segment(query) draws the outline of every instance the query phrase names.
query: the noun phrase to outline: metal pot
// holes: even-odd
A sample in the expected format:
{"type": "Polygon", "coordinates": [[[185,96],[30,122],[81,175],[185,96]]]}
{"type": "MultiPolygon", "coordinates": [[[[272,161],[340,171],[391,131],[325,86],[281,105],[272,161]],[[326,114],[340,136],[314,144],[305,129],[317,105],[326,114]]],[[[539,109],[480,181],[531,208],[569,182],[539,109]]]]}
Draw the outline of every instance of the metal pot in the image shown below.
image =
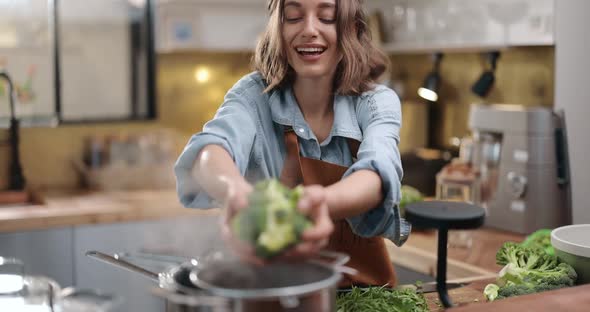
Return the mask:
{"type": "Polygon", "coordinates": [[[355,270],[342,266],[350,259],[347,255],[329,252],[322,252],[322,257],[331,259],[330,262],[316,259],[295,263],[275,263],[262,266],[251,265],[237,260],[218,256],[203,260],[193,259],[172,266],[161,273],[154,273],[125,260],[119,255],[110,256],[96,251],[91,251],[86,254],[94,258],[143,275],[158,283],[159,287],[153,293],[167,300],[168,311],[192,311],[224,312],[269,311],[278,312],[283,311],[296,312],[331,311],[335,310],[336,291],[343,272],[354,274],[355,270]]]}
{"type": "Polygon", "coordinates": [[[56,281],[48,277],[42,276],[24,275],[24,264],[21,260],[13,258],[6,258],[0,257],[0,310],[5,311],[30,311],[75,312],[81,311],[90,312],[107,312],[112,311],[120,302],[119,298],[111,295],[101,293],[92,289],[83,290],[70,287],[62,289],[56,281]]]}

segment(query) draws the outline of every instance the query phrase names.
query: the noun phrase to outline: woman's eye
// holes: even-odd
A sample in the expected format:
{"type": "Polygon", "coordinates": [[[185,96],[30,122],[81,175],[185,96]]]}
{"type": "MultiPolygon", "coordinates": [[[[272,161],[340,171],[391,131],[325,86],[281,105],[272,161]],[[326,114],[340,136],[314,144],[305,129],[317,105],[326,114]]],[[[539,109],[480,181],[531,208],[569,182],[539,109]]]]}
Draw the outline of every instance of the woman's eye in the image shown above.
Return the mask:
{"type": "Polygon", "coordinates": [[[333,10],[325,10],[318,15],[319,16],[319,20],[324,23],[334,23],[336,20],[334,12],[331,11],[333,10]]]}
{"type": "Polygon", "coordinates": [[[300,18],[302,17],[294,16],[295,17],[286,16],[285,19],[285,21],[290,22],[296,22],[302,19],[300,18]]]}

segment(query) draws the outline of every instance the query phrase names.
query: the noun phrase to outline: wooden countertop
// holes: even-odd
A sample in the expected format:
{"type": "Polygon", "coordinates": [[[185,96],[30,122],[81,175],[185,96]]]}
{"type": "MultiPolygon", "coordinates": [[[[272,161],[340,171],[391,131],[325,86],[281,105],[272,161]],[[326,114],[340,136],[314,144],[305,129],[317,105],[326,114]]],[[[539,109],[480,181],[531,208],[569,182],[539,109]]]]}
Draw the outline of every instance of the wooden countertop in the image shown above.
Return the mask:
{"type": "MultiPolygon", "coordinates": [[[[525,235],[523,235],[484,227],[476,230],[462,231],[453,231],[449,232],[448,248],[447,279],[460,279],[478,277],[495,276],[502,267],[495,263],[495,256],[497,251],[505,241],[524,241],[525,235]]],[[[435,276],[436,270],[437,248],[437,236],[435,231],[413,231],[408,240],[402,247],[398,247],[389,241],[386,242],[390,257],[394,263],[424,274],[435,276]]]]}
{"type": "Polygon", "coordinates": [[[181,206],[174,190],[165,190],[163,191],[137,191],[54,193],[41,194],[44,204],[38,205],[4,207],[0,208],[0,232],[10,232],[34,230],[89,224],[111,223],[118,222],[126,222],[182,216],[193,216],[207,214],[219,214],[219,209],[204,210],[200,209],[188,209],[181,206]]]}
{"type": "MultiPolygon", "coordinates": [[[[574,312],[585,312],[589,310],[590,304],[590,284],[565,288],[556,290],[498,300],[491,302],[481,301],[462,304],[459,301],[457,307],[449,310],[459,312],[494,312],[498,311],[509,312],[520,312],[524,311],[547,312],[563,311],[574,312]]],[[[435,308],[430,311],[437,311],[435,308]]]]}
{"type": "MultiPolygon", "coordinates": [[[[586,295],[590,292],[590,284],[549,291],[488,302],[483,294],[483,290],[487,284],[492,283],[495,279],[487,279],[475,278],[467,286],[450,290],[449,295],[454,306],[450,311],[465,312],[470,312],[474,311],[481,312],[494,312],[499,311],[514,312],[531,311],[540,312],[545,311],[550,312],[559,311],[586,312],[590,306],[590,296],[586,295]]],[[[434,312],[445,310],[442,306],[438,297],[438,293],[434,292],[425,295],[430,311],[434,312]]]]}

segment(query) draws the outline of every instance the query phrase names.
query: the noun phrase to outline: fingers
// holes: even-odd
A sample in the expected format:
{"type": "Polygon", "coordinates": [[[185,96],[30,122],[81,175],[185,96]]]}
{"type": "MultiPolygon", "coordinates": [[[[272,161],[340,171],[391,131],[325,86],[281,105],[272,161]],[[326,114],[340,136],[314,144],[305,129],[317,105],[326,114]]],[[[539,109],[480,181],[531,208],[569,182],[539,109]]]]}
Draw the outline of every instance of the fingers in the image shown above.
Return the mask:
{"type": "Polygon", "coordinates": [[[320,215],[313,221],[315,222],[313,227],[307,229],[303,232],[301,237],[303,241],[309,241],[320,240],[328,238],[334,229],[334,225],[327,212],[320,212],[320,215]]]}
{"type": "Polygon", "coordinates": [[[325,204],[326,198],[325,190],[322,186],[316,185],[305,187],[303,195],[301,199],[298,204],[298,208],[302,213],[307,214],[311,213],[312,214],[315,212],[313,208],[322,204],[325,204]]]}
{"type": "Polygon", "coordinates": [[[280,261],[283,260],[289,261],[292,260],[298,260],[308,258],[316,254],[320,251],[325,247],[326,247],[328,243],[328,239],[322,239],[320,240],[311,242],[307,242],[301,243],[286,251],[280,256],[275,259],[280,261]]]}
{"type": "Polygon", "coordinates": [[[229,247],[230,250],[242,261],[257,265],[262,265],[265,263],[262,259],[258,258],[255,254],[254,248],[248,244],[240,240],[234,236],[232,231],[227,222],[222,222],[221,228],[221,232],[223,239],[229,247]]]}
{"type": "Polygon", "coordinates": [[[251,185],[247,183],[227,182],[227,193],[225,199],[224,206],[225,210],[224,217],[224,222],[228,222],[236,213],[238,211],[247,207],[248,205],[248,197],[253,189],[251,185]]]}

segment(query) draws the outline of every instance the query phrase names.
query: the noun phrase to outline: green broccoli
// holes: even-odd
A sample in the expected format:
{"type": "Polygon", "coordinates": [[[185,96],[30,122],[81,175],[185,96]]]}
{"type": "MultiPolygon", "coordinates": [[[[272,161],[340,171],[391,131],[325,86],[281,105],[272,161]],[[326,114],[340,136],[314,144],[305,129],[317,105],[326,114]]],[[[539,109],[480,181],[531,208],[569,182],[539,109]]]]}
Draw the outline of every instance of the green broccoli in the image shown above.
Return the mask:
{"type": "Polygon", "coordinates": [[[231,222],[232,229],[238,238],[253,245],[258,256],[264,258],[269,258],[277,255],[289,247],[299,242],[302,232],[311,225],[310,220],[298,211],[297,204],[303,192],[303,188],[299,186],[291,190],[284,186],[274,178],[256,183],[254,191],[250,194],[248,207],[238,212],[231,222]]]}
{"type": "Polygon", "coordinates": [[[485,287],[484,292],[489,301],[510,297],[566,287],[573,286],[577,278],[575,270],[569,265],[565,263],[560,263],[557,257],[546,253],[544,249],[538,248],[530,248],[524,247],[520,244],[511,242],[506,242],[498,251],[496,255],[496,262],[500,265],[505,265],[500,272],[495,284],[490,284],[485,287]]]}
{"type": "Polygon", "coordinates": [[[488,301],[492,301],[496,299],[498,296],[499,286],[495,284],[488,284],[484,289],[484,294],[488,300],[488,301]]]}
{"type": "Polygon", "coordinates": [[[544,249],[548,254],[552,255],[556,254],[555,253],[554,249],[551,243],[551,229],[541,229],[536,231],[531,234],[522,242],[522,246],[530,248],[536,247],[544,249]]]}
{"type": "Polygon", "coordinates": [[[420,191],[415,188],[408,185],[402,185],[401,188],[401,197],[399,205],[400,213],[403,217],[405,214],[405,206],[411,203],[423,201],[424,197],[420,191]]]}

